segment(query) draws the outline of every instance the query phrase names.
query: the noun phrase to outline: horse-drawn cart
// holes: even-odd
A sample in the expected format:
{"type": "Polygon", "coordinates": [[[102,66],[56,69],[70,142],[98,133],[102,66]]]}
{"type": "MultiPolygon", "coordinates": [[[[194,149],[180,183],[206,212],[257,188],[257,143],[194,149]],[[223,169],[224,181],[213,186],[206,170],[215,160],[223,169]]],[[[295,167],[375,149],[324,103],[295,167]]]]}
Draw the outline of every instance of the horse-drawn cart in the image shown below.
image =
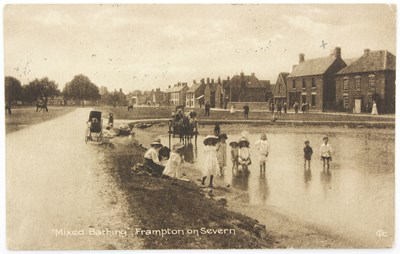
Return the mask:
{"type": "Polygon", "coordinates": [[[175,110],[172,115],[172,119],[169,122],[169,128],[168,132],[169,136],[169,146],[171,146],[171,138],[179,137],[181,143],[190,143],[194,136],[196,146],[197,144],[198,126],[198,122],[196,117],[196,113],[193,111],[191,111],[186,114],[184,112],[184,106],[177,106],[175,110]]]}

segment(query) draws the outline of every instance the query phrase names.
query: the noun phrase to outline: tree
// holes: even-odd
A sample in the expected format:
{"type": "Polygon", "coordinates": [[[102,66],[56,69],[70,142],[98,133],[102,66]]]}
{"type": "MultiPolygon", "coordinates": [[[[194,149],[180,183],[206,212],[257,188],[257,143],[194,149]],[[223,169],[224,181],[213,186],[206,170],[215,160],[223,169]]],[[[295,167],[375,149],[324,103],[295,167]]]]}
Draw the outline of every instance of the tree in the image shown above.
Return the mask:
{"type": "Polygon", "coordinates": [[[22,97],[24,101],[29,102],[34,102],[38,100],[42,100],[46,105],[49,97],[58,96],[60,95],[60,89],[59,91],[58,86],[54,81],[50,80],[46,77],[45,77],[41,79],[36,79],[28,83],[28,85],[24,85],[22,89],[22,97]]]}
{"type": "Polygon", "coordinates": [[[96,85],[91,82],[89,78],[81,74],[79,74],[74,77],[71,81],[66,84],[63,90],[63,95],[65,99],[71,99],[80,101],[87,100],[97,101],[101,98],[100,96],[99,89],[96,85]]]}
{"type": "Polygon", "coordinates": [[[21,99],[22,89],[22,88],[21,84],[19,80],[15,78],[10,76],[6,76],[5,79],[5,100],[6,104],[11,104],[15,101],[21,99]]]}

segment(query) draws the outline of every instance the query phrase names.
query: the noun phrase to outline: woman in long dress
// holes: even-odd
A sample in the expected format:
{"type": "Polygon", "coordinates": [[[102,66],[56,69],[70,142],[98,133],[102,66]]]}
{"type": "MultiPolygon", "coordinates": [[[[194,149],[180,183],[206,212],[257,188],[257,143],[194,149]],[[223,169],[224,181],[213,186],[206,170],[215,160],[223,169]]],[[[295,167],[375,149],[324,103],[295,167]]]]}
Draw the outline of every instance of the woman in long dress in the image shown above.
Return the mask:
{"type": "Polygon", "coordinates": [[[374,100],[372,107],[372,109],[371,114],[374,115],[378,115],[377,106],[375,101],[374,100]]]}

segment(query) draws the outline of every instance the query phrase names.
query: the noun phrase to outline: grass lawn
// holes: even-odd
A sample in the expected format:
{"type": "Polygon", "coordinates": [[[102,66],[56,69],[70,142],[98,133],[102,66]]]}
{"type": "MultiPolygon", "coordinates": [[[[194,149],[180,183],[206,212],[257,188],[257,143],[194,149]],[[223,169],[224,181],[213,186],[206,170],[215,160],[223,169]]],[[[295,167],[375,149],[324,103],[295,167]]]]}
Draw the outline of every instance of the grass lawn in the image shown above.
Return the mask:
{"type": "Polygon", "coordinates": [[[5,124],[6,134],[16,131],[29,126],[35,124],[49,120],[60,116],[70,112],[76,109],[76,107],[49,107],[49,112],[36,112],[36,107],[32,107],[14,108],[12,110],[12,115],[5,115],[5,124]]]}
{"type": "MultiPolygon", "coordinates": [[[[359,122],[368,121],[391,121],[395,122],[395,118],[388,116],[355,115],[353,114],[344,114],[316,113],[311,112],[306,114],[300,113],[296,114],[290,113],[278,115],[279,120],[315,121],[361,121],[359,122]]],[[[145,119],[170,118],[174,107],[135,107],[134,110],[129,112],[126,107],[99,107],[95,110],[101,110],[106,118],[109,112],[113,112],[114,116],[114,119],[145,119]]],[[[229,111],[211,110],[210,117],[204,117],[204,109],[193,109],[197,114],[199,120],[205,119],[226,120],[244,120],[243,111],[237,111],[233,114],[230,114],[229,111]]],[[[272,118],[272,112],[252,112],[250,109],[249,120],[263,120],[270,121],[272,118]]],[[[187,111],[192,109],[186,109],[187,111]]]]}

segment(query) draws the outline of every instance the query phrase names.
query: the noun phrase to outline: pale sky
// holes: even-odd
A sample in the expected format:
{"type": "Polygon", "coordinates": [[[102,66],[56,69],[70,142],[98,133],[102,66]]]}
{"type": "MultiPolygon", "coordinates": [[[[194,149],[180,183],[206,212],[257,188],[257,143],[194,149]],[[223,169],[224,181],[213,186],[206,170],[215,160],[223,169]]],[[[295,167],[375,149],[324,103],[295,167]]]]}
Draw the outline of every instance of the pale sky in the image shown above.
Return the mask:
{"type": "Polygon", "coordinates": [[[107,86],[109,90],[122,88],[125,93],[137,89],[148,90],[159,87],[163,90],[179,81],[192,84],[193,79],[227,77],[243,72],[247,74],[254,72],[259,79],[265,79],[275,83],[279,72],[290,72],[292,65],[298,63],[298,53],[304,53],[306,59],[328,56],[333,48],[339,45],[342,49],[342,58],[352,58],[361,56],[365,47],[374,50],[386,49],[396,55],[396,7],[387,5],[219,5],[108,5],[7,5],[4,10],[4,37],[5,75],[17,77],[23,85],[36,78],[47,77],[57,83],[60,89],[77,74],[87,75],[97,86],[107,86]],[[325,49],[321,46],[322,40],[327,44],[325,49]]]}

